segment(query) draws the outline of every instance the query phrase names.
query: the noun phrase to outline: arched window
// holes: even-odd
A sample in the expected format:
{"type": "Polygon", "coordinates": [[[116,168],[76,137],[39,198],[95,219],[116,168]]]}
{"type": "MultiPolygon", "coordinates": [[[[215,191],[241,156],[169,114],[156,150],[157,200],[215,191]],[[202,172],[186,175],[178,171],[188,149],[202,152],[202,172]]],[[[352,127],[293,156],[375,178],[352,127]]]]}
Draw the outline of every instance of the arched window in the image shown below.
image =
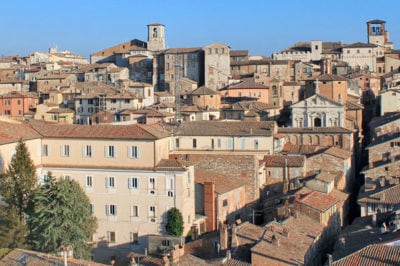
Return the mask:
{"type": "Polygon", "coordinates": [[[314,119],[314,127],[321,127],[322,125],[322,123],[321,118],[317,117],[314,119]]]}

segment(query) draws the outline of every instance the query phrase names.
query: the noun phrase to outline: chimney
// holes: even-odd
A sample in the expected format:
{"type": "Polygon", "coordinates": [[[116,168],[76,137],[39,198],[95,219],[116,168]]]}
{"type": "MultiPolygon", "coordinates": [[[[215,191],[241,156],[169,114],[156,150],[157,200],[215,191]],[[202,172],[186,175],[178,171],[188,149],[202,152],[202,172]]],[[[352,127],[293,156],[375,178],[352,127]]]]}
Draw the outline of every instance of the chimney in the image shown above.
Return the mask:
{"type": "Polygon", "coordinates": [[[204,212],[206,217],[207,215],[206,226],[207,232],[209,232],[217,230],[216,225],[216,205],[215,194],[216,196],[215,189],[215,182],[205,182],[204,185],[204,199],[203,197],[204,203],[204,212]]]}
{"type": "Polygon", "coordinates": [[[328,260],[328,266],[332,266],[333,259],[331,254],[327,254],[328,260]]]}
{"type": "Polygon", "coordinates": [[[280,239],[274,234],[272,237],[272,244],[275,246],[280,246],[280,239]]]}
{"type": "Polygon", "coordinates": [[[372,216],[372,226],[375,227],[377,226],[377,216],[378,215],[374,214],[372,216]]]}
{"type": "Polygon", "coordinates": [[[282,233],[283,236],[288,237],[289,237],[289,229],[285,227],[284,226],[282,233]]]}
{"type": "Polygon", "coordinates": [[[219,231],[220,231],[219,236],[219,240],[221,249],[224,250],[228,249],[228,232],[227,225],[220,222],[219,231]]]}

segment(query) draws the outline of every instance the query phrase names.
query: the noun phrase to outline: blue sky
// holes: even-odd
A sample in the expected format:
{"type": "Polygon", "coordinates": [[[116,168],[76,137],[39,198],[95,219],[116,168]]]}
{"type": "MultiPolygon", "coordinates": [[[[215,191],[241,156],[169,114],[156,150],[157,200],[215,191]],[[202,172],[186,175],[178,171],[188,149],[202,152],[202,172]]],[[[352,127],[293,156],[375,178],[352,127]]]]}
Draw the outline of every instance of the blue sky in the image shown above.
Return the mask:
{"type": "Polygon", "coordinates": [[[277,0],[250,0],[246,1],[232,0],[140,0],[57,0],[15,1],[3,0],[1,7],[0,23],[1,27],[0,40],[0,56],[13,54],[26,55],[35,51],[47,51],[49,47],[57,45],[59,50],[69,50],[87,57],[94,52],[135,38],[147,41],[147,24],[158,22],[166,25],[166,47],[199,47],[214,42],[220,42],[228,45],[235,50],[249,50],[250,55],[261,55],[270,56],[274,52],[281,50],[299,41],[319,40],[328,41],[341,41],[345,43],[367,42],[366,29],[366,20],[379,19],[386,21],[386,28],[396,49],[400,48],[400,1],[342,0],[333,1],[323,0],[277,0]]]}

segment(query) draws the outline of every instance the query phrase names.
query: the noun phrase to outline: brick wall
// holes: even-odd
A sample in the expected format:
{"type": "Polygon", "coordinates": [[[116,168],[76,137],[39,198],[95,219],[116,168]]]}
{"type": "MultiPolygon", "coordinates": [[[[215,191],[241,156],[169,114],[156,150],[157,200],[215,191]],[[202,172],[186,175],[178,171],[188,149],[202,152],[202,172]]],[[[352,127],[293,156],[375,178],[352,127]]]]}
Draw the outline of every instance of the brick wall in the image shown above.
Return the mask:
{"type": "Polygon", "coordinates": [[[262,184],[257,183],[258,161],[255,155],[222,155],[200,154],[188,154],[186,155],[173,155],[175,156],[179,156],[183,159],[188,160],[196,167],[207,170],[211,170],[213,171],[241,181],[245,184],[246,198],[246,203],[249,203],[259,199],[260,194],[259,189],[262,184]]]}

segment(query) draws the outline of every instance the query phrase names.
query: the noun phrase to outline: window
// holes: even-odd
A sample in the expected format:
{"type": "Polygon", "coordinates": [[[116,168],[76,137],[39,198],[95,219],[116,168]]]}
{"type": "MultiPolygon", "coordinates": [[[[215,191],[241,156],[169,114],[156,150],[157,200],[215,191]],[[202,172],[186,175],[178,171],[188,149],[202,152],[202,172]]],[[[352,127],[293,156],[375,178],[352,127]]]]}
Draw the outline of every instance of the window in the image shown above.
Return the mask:
{"type": "Polygon", "coordinates": [[[21,100],[17,100],[17,105],[21,105],[21,100]]]}
{"type": "Polygon", "coordinates": [[[111,99],[110,102],[112,103],[116,103],[117,102],[116,99],[111,99]]]}
{"type": "Polygon", "coordinates": [[[180,144],[179,138],[176,138],[175,141],[175,147],[178,148],[179,148],[180,144]]]}
{"type": "Polygon", "coordinates": [[[154,206],[150,206],[149,209],[149,217],[153,218],[156,217],[156,207],[154,206]]]}
{"type": "Polygon", "coordinates": [[[138,244],[139,242],[139,238],[138,233],[132,232],[130,232],[130,243],[133,244],[138,244]]]}
{"type": "Polygon", "coordinates": [[[167,197],[173,197],[173,192],[172,191],[168,191],[167,195],[169,196],[167,197]]]}
{"type": "Polygon", "coordinates": [[[241,144],[241,149],[245,149],[246,145],[245,146],[246,142],[246,139],[245,138],[241,138],[241,142],[240,140],[241,144]]]}
{"type": "Polygon", "coordinates": [[[83,157],[92,157],[92,146],[90,145],[84,145],[83,148],[83,157]]]}
{"type": "Polygon", "coordinates": [[[116,241],[116,235],[114,231],[108,231],[107,234],[107,239],[109,243],[115,243],[116,241]]]}
{"type": "Polygon", "coordinates": [[[129,104],[130,103],[130,99],[125,99],[124,102],[125,104],[129,104]]]}
{"type": "Polygon", "coordinates": [[[139,158],[140,156],[140,147],[136,146],[132,146],[128,147],[128,157],[131,158],[139,158]]]}
{"type": "Polygon", "coordinates": [[[4,114],[7,115],[11,115],[11,111],[9,110],[5,110],[4,114]]]}
{"type": "Polygon", "coordinates": [[[11,105],[11,100],[5,100],[5,105],[11,105]]]}
{"type": "Polygon", "coordinates": [[[88,104],[92,104],[90,105],[94,104],[94,100],[92,99],[88,99],[88,104]]]}
{"type": "Polygon", "coordinates": [[[115,178],[113,176],[110,176],[106,177],[106,188],[115,188],[115,178]]]}
{"type": "Polygon", "coordinates": [[[192,143],[193,147],[193,148],[197,148],[197,139],[193,139],[193,145],[192,143]]]}
{"type": "Polygon", "coordinates": [[[105,157],[111,158],[115,158],[116,156],[116,147],[112,145],[108,145],[110,146],[105,146],[105,157]]]}
{"type": "Polygon", "coordinates": [[[92,187],[93,185],[93,177],[91,176],[86,176],[86,187],[92,187]]]}
{"type": "Polygon", "coordinates": [[[56,114],[52,114],[50,118],[52,121],[57,121],[57,115],[56,114]]]}
{"type": "Polygon", "coordinates": [[[106,212],[107,216],[116,216],[117,214],[117,206],[113,204],[108,204],[110,205],[106,205],[106,212]]]}
{"type": "Polygon", "coordinates": [[[21,111],[20,109],[18,112],[19,115],[22,115],[23,113],[22,109],[21,111]]]}
{"type": "Polygon", "coordinates": [[[162,240],[162,244],[161,242],[162,246],[168,247],[173,245],[171,245],[171,240],[167,239],[162,240]]]}
{"type": "Polygon", "coordinates": [[[132,177],[128,179],[128,188],[131,189],[138,189],[139,187],[139,178],[135,177],[132,177]]]}
{"type": "Polygon", "coordinates": [[[214,50],[216,55],[217,53],[218,55],[218,48],[216,48],[214,50]]]}
{"type": "Polygon", "coordinates": [[[227,147],[228,149],[232,149],[233,147],[233,142],[231,138],[227,139],[227,147]]]}
{"type": "Polygon", "coordinates": [[[134,217],[138,217],[138,207],[139,206],[136,205],[132,206],[132,211],[131,216],[134,217]]]}
{"type": "Polygon", "coordinates": [[[223,207],[226,207],[228,205],[228,201],[229,200],[225,199],[223,201],[223,207]]]}
{"type": "Polygon", "coordinates": [[[42,156],[47,156],[45,157],[49,156],[49,148],[47,144],[43,144],[45,145],[42,145],[42,156]]]}
{"type": "Polygon", "coordinates": [[[94,108],[93,107],[89,107],[88,110],[89,113],[93,113],[94,112],[94,108]]]}
{"type": "Polygon", "coordinates": [[[210,48],[208,48],[208,54],[211,54],[212,53],[212,49],[210,48]]]}
{"type": "Polygon", "coordinates": [[[211,149],[214,149],[215,144],[214,143],[214,139],[211,139],[211,149]]]}
{"type": "Polygon", "coordinates": [[[221,139],[217,139],[217,147],[220,148],[221,148],[221,139]]]}
{"type": "Polygon", "coordinates": [[[62,145],[61,148],[61,156],[66,157],[70,157],[71,155],[71,149],[70,145],[62,145]]]}
{"type": "Polygon", "coordinates": [[[149,178],[149,189],[155,189],[156,185],[155,182],[155,178],[149,178]]]}
{"type": "Polygon", "coordinates": [[[89,208],[91,214],[95,213],[94,212],[94,204],[92,203],[90,203],[89,208]]]}
{"type": "Polygon", "coordinates": [[[259,143],[258,140],[254,140],[254,148],[256,151],[259,147],[259,143]]]}
{"type": "Polygon", "coordinates": [[[390,146],[393,147],[400,147],[400,142],[390,142],[390,146]]]}

